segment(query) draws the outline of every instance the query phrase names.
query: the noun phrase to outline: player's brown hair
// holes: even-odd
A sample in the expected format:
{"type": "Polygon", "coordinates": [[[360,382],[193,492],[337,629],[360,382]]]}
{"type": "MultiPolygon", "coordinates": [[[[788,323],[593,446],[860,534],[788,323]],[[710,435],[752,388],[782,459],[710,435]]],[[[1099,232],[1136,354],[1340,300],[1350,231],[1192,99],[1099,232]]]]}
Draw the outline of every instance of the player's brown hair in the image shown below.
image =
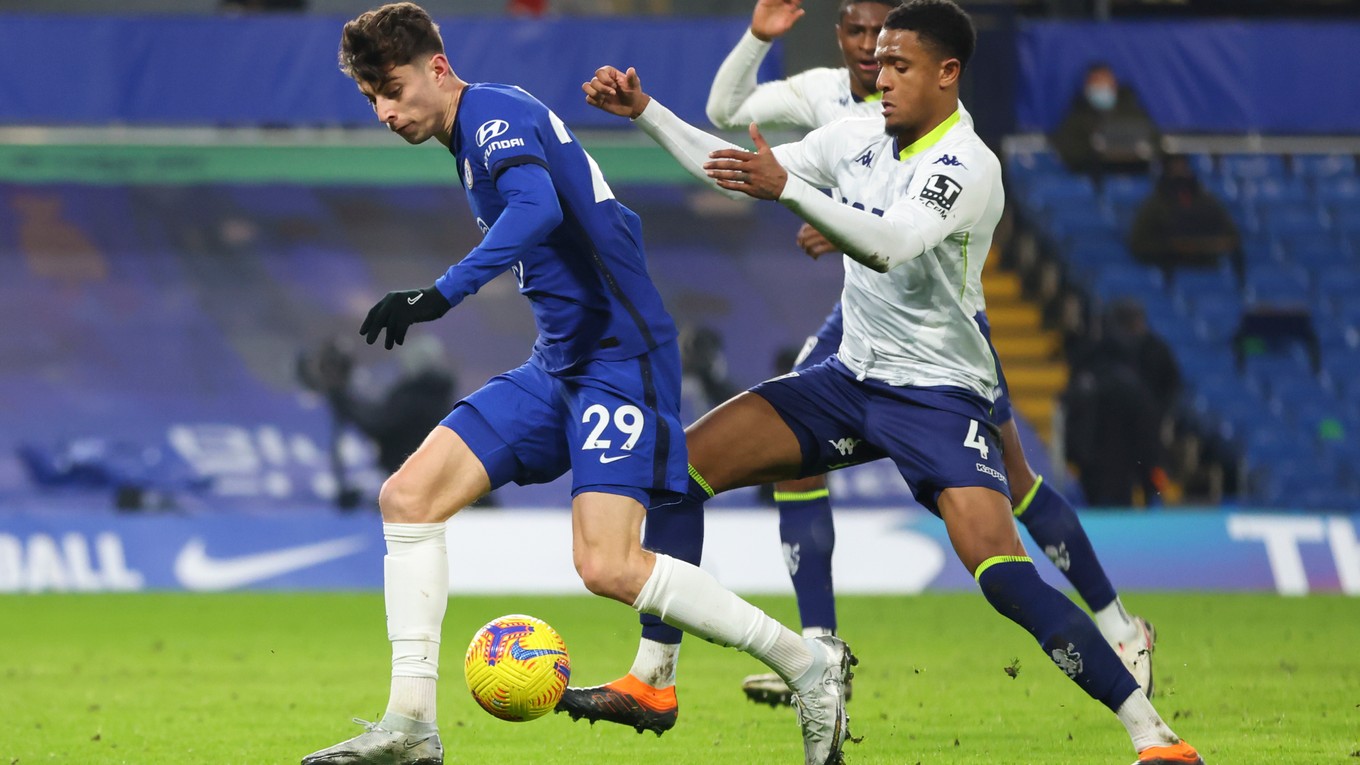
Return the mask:
{"type": "Polygon", "coordinates": [[[366,12],[345,24],[339,54],[339,64],[342,71],[356,81],[377,85],[384,81],[390,68],[404,65],[421,56],[444,53],[444,49],[438,26],[424,9],[410,1],[387,4],[366,12]]]}

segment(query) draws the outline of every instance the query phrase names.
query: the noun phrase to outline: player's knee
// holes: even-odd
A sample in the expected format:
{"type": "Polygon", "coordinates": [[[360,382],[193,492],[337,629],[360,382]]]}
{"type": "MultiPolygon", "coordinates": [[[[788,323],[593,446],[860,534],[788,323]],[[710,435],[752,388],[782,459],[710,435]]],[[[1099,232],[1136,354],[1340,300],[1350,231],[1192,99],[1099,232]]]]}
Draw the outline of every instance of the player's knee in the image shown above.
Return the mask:
{"type": "Polygon", "coordinates": [[[415,484],[399,470],[384,482],[379,492],[379,507],[384,521],[391,523],[423,523],[434,522],[442,519],[433,517],[433,506],[415,484]]]}
{"type": "Polygon", "coordinates": [[[635,601],[641,588],[633,572],[626,562],[597,552],[586,551],[577,553],[574,557],[575,567],[585,587],[593,594],[631,604],[635,601]]]}

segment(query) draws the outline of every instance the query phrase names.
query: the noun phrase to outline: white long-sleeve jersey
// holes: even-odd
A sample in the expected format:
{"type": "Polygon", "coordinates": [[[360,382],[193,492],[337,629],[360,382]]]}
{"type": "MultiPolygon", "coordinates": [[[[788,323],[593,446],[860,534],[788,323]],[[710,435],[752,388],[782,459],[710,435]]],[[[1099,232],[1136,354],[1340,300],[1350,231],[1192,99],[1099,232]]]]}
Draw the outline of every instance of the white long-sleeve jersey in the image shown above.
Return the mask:
{"type": "Polygon", "coordinates": [[[812,130],[848,116],[876,117],[881,112],[877,95],[863,100],[857,99],[851,92],[849,71],[844,68],[814,68],[781,80],[757,85],[757,74],[760,64],[771,48],[771,43],[759,40],[748,29],[736,46],[723,62],[714,78],[706,107],[707,116],[715,126],[725,129],[741,129],[754,122],[763,127],[776,126],[812,130]]]}
{"type": "MultiPolygon", "coordinates": [[[[780,201],[814,225],[846,253],[842,301],[845,329],[839,357],[856,375],[896,385],[965,387],[990,400],[997,382],[991,352],[974,319],[981,302],[981,271],[1004,205],[999,161],[977,136],[961,109],[911,146],[900,148],[884,133],[882,117],[844,119],[813,131],[804,140],[774,148],[775,156],[790,175],[780,201]],[[830,199],[816,189],[834,189],[838,199],[830,199]]],[[[710,151],[733,145],[686,124],[654,99],[636,122],[695,176],[716,187],[701,168],[710,151]]]]}
{"type": "MultiPolygon", "coordinates": [[[[880,97],[876,94],[863,100],[853,95],[850,86],[850,72],[843,67],[810,69],[781,80],[757,84],[759,65],[772,48],[772,43],[761,41],[748,28],[737,44],[724,60],[714,78],[706,106],[707,116],[715,126],[725,129],[741,129],[754,122],[763,127],[775,126],[813,130],[848,117],[881,118],[880,97]]],[[[975,291],[968,295],[974,313],[985,311],[985,301],[979,282],[975,291]]],[[[958,105],[961,122],[971,129],[973,125],[971,116],[960,101],[958,105]]]]}
{"type": "Polygon", "coordinates": [[[882,117],[844,119],[810,133],[803,141],[774,148],[775,156],[791,176],[780,200],[846,250],[843,297],[844,335],[838,357],[857,375],[897,385],[922,386],[951,385],[967,388],[990,400],[997,384],[993,356],[973,317],[982,306],[981,272],[1005,203],[999,163],[960,111],[911,146],[900,148],[884,133],[882,117]],[[834,188],[841,199],[829,200],[817,188],[834,188]]]}

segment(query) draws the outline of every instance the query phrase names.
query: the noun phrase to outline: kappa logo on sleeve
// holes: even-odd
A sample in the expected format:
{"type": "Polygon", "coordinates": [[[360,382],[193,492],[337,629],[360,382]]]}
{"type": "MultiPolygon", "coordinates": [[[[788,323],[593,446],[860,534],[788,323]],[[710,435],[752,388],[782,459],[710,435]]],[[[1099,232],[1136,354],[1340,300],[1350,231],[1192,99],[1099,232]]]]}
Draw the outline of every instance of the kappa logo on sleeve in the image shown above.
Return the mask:
{"type": "Polygon", "coordinates": [[[942,217],[946,216],[958,199],[962,191],[962,186],[956,181],[949,177],[942,174],[935,174],[930,177],[918,196],[926,206],[939,212],[942,217]]]}
{"type": "Polygon", "coordinates": [[[483,147],[488,141],[501,135],[508,130],[509,126],[507,121],[500,119],[493,119],[482,124],[478,129],[476,135],[477,147],[483,147]]]}

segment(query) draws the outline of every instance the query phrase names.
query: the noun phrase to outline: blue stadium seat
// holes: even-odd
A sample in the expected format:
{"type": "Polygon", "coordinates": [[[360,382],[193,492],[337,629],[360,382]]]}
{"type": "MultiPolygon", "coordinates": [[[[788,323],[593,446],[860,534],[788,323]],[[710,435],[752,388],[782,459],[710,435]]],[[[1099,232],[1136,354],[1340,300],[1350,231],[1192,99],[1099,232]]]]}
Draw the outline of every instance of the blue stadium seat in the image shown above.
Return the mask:
{"type": "Polygon", "coordinates": [[[1304,305],[1309,302],[1309,294],[1307,273],[1301,269],[1292,266],[1267,264],[1256,264],[1248,270],[1246,277],[1246,297],[1249,304],[1275,304],[1304,305]]]}
{"type": "Polygon", "coordinates": [[[1200,298],[1207,297],[1223,298],[1230,297],[1240,297],[1240,291],[1235,276],[1226,265],[1220,268],[1177,269],[1173,276],[1173,289],[1182,301],[1189,305],[1197,305],[1200,298]]]}
{"type": "Polygon", "coordinates": [[[1194,323],[1196,332],[1203,340],[1213,342],[1225,342],[1235,333],[1240,323],[1243,303],[1242,299],[1235,295],[1204,295],[1196,299],[1194,309],[1194,323]]]}
{"type": "Polygon", "coordinates": [[[1249,269],[1253,264],[1262,263],[1278,263],[1280,259],[1280,254],[1275,242],[1271,237],[1262,235],[1244,235],[1242,239],[1242,247],[1245,260],[1249,269]]]}
{"type": "Polygon", "coordinates": [[[1340,154],[1299,154],[1292,157],[1292,164],[1293,172],[1296,177],[1308,179],[1324,179],[1356,175],[1356,161],[1354,155],[1340,154]]]}
{"type": "Polygon", "coordinates": [[[1136,209],[1153,191],[1153,182],[1150,177],[1142,176],[1121,175],[1108,178],[1105,182],[1102,189],[1102,196],[1107,205],[1114,209],[1127,207],[1136,209]]]}
{"type": "Polygon", "coordinates": [[[1299,380],[1309,381],[1316,385],[1318,383],[1306,355],[1292,353],[1276,353],[1248,356],[1244,361],[1243,372],[1250,385],[1254,384],[1269,396],[1274,391],[1277,385],[1287,382],[1292,383],[1299,380]]]}
{"type": "MultiPolygon", "coordinates": [[[[1334,317],[1343,306],[1360,302],[1360,291],[1356,291],[1349,302],[1335,303],[1329,306],[1329,313],[1314,316],[1314,328],[1317,335],[1325,366],[1328,358],[1334,354],[1344,354],[1360,347],[1360,331],[1346,326],[1334,317]]],[[[1320,281],[1320,286],[1326,282],[1320,281]]],[[[1321,295],[1326,298],[1326,292],[1321,295]]]]}
{"type": "Polygon", "coordinates": [[[1315,199],[1312,189],[1306,182],[1299,179],[1272,176],[1253,180],[1240,182],[1239,191],[1240,196],[1254,200],[1259,206],[1271,202],[1277,203],[1290,202],[1311,202],[1315,199]]]}
{"type": "Polygon", "coordinates": [[[1241,193],[1240,183],[1236,178],[1228,176],[1216,176],[1200,175],[1201,181],[1206,189],[1223,202],[1228,203],[1236,201],[1240,198],[1245,198],[1241,193]]]}
{"type": "Polygon", "coordinates": [[[1317,180],[1315,184],[1315,198],[1321,203],[1332,206],[1340,204],[1353,204],[1360,200],[1360,178],[1353,176],[1341,176],[1333,178],[1317,180]]]}
{"type": "Polygon", "coordinates": [[[1095,202],[1096,198],[1094,187],[1090,178],[1083,176],[1062,175],[1035,179],[1028,192],[1029,202],[1036,209],[1050,209],[1058,205],[1073,203],[1095,202]]]}
{"type": "Polygon", "coordinates": [[[1323,268],[1340,263],[1345,263],[1351,260],[1352,254],[1350,243],[1329,232],[1294,231],[1278,237],[1284,263],[1292,263],[1316,272],[1323,268]]]}
{"type": "Polygon", "coordinates": [[[1055,240],[1065,247],[1070,247],[1089,239],[1103,239],[1105,234],[1116,234],[1113,220],[1104,214],[1093,204],[1083,203],[1065,204],[1046,212],[1046,227],[1055,240]]]}
{"type": "Polygon", "coordinates": [[[1342,325],[1353,329],[1360,330],[1360,304],[1347,304],[1338,307],[1337,312],[1338,317],[1342,325]]]}
{"type": "Polygon", "coordinates": [[[1338,205],[1333,207],[1331,217],[1332,229],[1340,235],[1347,238],[1353,246],[1360,246],[1360,200],[1354,207],[1338,205]]]}
{"type": "Polygon", "coordinates": [[[1328,221],[1321,208],[1315,203],[1308,201],[1285,201],[1283,202],[1263,202],[1257,206],[1257,212],[1261,219],[1263,228],[1272,235],[1278,236],[1301,232],[1315,232],[1327,229],[1328,221]]]}
{"type": "Polygon", "coordinates": [[[1218,174],[1215,160],[1212,155],[1205,153],[1194,153],[1185,155],[1195,173],[1202,178],[1208,178],[1218,174]]]}
{"type": "Polygon", "coordinates": [[[1123,240],[1112,232],[1095,236],[1085,236],[1065,248],[1065,259],[1074,276],[1082,282],[1089,283],[1096,274],[1110,267],[1125,266],[1134,262],[1123,240]]]}
{"type": "Polygon", "coordinates": [[[1284,159],[1280,154],[1227,154],[1219,157],[1219,171],[1221,175],[1244,179],[1279,178],[1286,176],[1284,159]]]}
{"type": "Polygon", "coordinates": [[[1120,297],[1131,297],[1141,299],[1149,295],[1165,295],[1162,272],[1155,268],[1137,265],[1110,266],[1094,276],[1093,289],[1096,295],[1104,301],[1108,302],[1120,297]]]}
{"type": "Polygon", "coordinates": [[[1198,388],[1202,381],[1226,378],[1237,378],[1236,363],[1235,357],[1227,341],[1214,342],[1203,340],[1198,337],[1183,337],[1176,337],[1176,342],[1169,344],[1180,368],[1183,378],[1190,386],[1198,388]]]}

